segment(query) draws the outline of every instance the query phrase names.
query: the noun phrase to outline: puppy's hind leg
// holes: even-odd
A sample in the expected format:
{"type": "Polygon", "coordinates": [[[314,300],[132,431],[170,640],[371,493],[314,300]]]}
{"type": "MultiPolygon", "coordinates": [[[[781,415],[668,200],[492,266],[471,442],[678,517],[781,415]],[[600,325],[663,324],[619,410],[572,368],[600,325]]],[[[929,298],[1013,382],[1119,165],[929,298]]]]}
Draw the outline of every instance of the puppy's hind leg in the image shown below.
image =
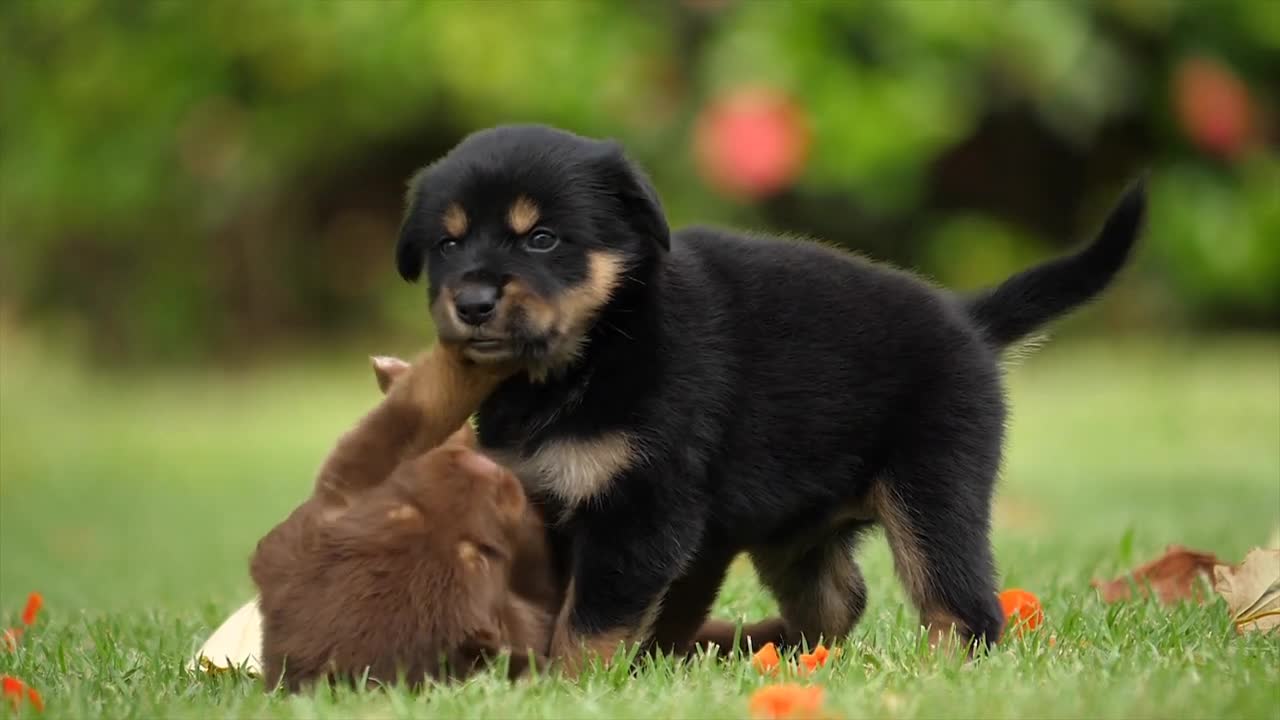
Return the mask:
{"type": "Polygon", "coordinates": [[[996,471],[995,458],[934,456],[930,459],[916,459],[898,466],[873,489],[874,502],[893,554],[896,571],[915,604],[934,644],[944,641],[952,631],[973,652],[978,644],[994,645],[1001,633],[1003,620],[996,594],[995,566],[989,541],[990,492],[996,471]]]}
{"type": "Polygon", "coordinates": [[[754,548],[749,552],[759,576],[778,601],[786,630],[786,644],[796,645],[805,640],[811,647],[819,642],[833,643],[842,640],[859,620],[866,607],[866,586],[853,554],[862,527],[844,528],[815,541],[811,538],[781,547],[754,548]]]}

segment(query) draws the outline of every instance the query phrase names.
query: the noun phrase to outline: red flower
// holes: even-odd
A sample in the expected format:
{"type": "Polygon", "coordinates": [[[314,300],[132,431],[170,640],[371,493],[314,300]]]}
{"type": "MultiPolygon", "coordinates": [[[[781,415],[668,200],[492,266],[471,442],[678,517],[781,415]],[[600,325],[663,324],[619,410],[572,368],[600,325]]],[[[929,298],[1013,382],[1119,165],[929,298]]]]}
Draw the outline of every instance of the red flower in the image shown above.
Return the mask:
{"type": "Polygon", "coordinates": [[[1230,67],[1214,58],[1199,56],[1191,56],[1180,61],[1174,76],[1174,98],[1176,114],[1187,135],[1204,151],[1228,158],[1236,157],[1254,141],[1256,126],[1254,102],[1248,87],[1230,67]]]}
{"type": "Polygon", "coordinates": [[[822,688],[814,686],[808,687],[792,684],[780,684],[761,688],[753,693],[749,700],[749,711],[751,716],[760,720],[804,720],[820,718],[824,695],[822,688]]]}
{"type": "Polygon", "coordinates": [[[22,614],[23,627],[14,627],[3,631],[0,635],[0,645],[10,652],[15,652],[26,627],[34,623],[43,604],[43,599],[40,593],[33,592],[29,595],[27,603],[22,614]]]}
{"type": "Polygon", "coordinates": [[[29,626],[35,622],[37,615],[43,604],[43,598],[41,594],[37,592],[32,592],[29,596],[24,610],[22,616],[22,621],[24,625],[29,626]]]}
{"type": "Polygon", "coordinates": [[[694,132],[694,149],[698,168],[706,180],[722,193],[747,199],[756,199],[772,195],[790,186],[803,171],[810,143],[810,135],[803,109],[790,97],[776,89],[765,87],[745,87],[733,90],[716,98],[700,112],[694,132]]]}
{"type": "Polygon", "coordinates": [[[37,711],[44,712],[44,703],[40,693],[19,679],[7,675],[0,677],[0,692],[9,702],[15,713],[24,699],[30,703],[37,711]]]}
{"type": "Polygon", "coordinates": [[[774,643],[771,642],[766,644],[752,656],[752,664],[755,669],[762,674],[773,674],[777,669],[781,660],[780,656],[774,643]]]}
{"type": "Polygon", "coordinates": [[[811,654],[800,654],[799,658],[803,672],[811,673],[824,665],[832,654],[820,643],[811,654]]]}
{"type": "Polygon", "coordinates": [[[1006,618],[1006,627],[1012,625],[1019,636],[1028,630],[1034,630],[1044,622],[1044,613],[1039,600],[1033,593],[1019,589],[1010,589],[999,593],[999,599],[1006,618]]]}

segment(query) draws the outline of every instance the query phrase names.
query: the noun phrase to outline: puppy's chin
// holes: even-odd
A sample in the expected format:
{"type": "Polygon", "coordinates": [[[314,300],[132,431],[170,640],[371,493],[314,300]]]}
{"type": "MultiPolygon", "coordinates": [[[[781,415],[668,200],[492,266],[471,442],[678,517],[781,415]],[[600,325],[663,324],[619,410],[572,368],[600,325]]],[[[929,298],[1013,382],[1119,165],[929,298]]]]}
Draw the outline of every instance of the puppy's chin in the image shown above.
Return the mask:
{"type": "Polygon", "coordinates": [[[507,329],[502,338],[489,338],[469,336],[460,336],[454,333],[440,332],[438,336],[439,341],[459,345],[463,355],[473,363],[490,365],[514,362],[524,366],[533,381],[543,381],[560,373],[572,366],[580,357],[585,345],[585,337],[579,336],[570,337],[553,332],[542,334],[518,325],[507,329]]]}
{"type": "Polygon", "coordinates": [[[466,358],[478,364],[495,364],[512,361],[521,358],[523,354],[520,344],[509,340],[474,340],[463,343],[463,353],[466,358]]]}

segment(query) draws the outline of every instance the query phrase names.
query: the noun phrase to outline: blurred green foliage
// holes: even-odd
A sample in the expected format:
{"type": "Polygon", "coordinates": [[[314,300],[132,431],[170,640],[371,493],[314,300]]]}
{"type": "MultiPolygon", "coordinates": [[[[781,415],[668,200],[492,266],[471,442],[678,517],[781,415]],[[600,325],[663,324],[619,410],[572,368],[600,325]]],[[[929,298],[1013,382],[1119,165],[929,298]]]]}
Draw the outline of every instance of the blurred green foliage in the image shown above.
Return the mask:
{"type": "Polygon", "coordinates": [[[1280,168],[1274,148],[1274,79],[1280,76],[1280,3],[1113,0],[1102,2],[652,2],[445,2],[193,3],[17,0],[0,6],[0,183],[0,306],[7,315],[87,341],[86,351],[99,360],[194,357],[309,335],[420,328],[422,296],[396,281],[390,260],[404,179],[472,129],[503,122],[537,121],[621,139],[654,176],[675,223],[717,221],[816,234],[961,285],[985,283],[1089,233],[1121,185],[1143,166],[1153,171],[1153,214],[1141,283],[1127,301],[1140,322],[1276,323],[1280,315],[1280,168]],[[788,92],[808,119],[813,145],[804,173],[789,191],[748,204],[720,197],[700,179],[689,143],[696,117],[722,93],[752,84],[788,92]],[[1226,73],[1196,84],[1178,81],[1189,57],[1217,63],[1226,73]]]}

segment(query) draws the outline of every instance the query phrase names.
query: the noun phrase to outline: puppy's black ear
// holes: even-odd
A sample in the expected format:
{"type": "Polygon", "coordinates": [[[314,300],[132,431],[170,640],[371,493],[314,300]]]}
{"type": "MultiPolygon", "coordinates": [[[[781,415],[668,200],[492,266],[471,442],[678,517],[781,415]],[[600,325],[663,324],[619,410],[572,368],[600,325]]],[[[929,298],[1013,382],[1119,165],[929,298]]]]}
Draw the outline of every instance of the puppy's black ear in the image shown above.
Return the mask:
{"type": "Polygon", "coordinates": [[[607,171],[613,190],[625,209],[628,222],[636,232],[650,238],[664,250],[670,250],[670,230],[657,192],[644,172],[625,156],[619,143],[609,142],[606,163],[607,171]]]}
{"type": "Polygon", "coordinates": [[[424,263],[424,244],[418,227],[417,208],[421,182],[426,173],[426,167],[410,179],[405,198],[405,211],[400,230],[395,252],[397,270],[405,281],[414,282],[421,276],[424,263]]]}

